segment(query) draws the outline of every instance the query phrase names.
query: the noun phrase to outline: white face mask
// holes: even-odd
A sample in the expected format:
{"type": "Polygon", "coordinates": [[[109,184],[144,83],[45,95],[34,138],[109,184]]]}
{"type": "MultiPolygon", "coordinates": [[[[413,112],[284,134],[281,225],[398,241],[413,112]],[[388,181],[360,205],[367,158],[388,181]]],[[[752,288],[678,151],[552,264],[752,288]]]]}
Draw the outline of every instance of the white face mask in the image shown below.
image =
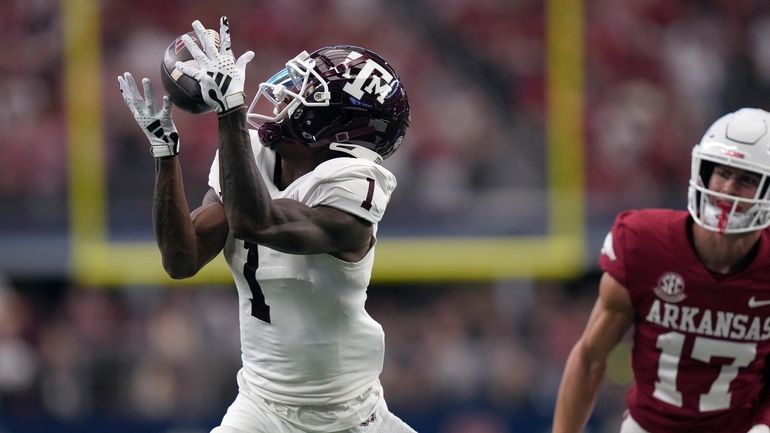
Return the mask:
{"type": "Polygon", "coordinates": [[[759,210],[759,206],[755,204],[747,212],[740,212],[734,211],[735,205],[731,208],[722,208],[712,204],[707,198],[702,205],[700,216],[701,225],[709,229],[720,232],[737,232],[752,226],[752,222],[756,217],[759,210]]]}
{"type": "MultiPolygon", "coordinates": [[[[696,223],[708,230],[716,232],[729,234],[744,233],[763,229],[770,226],[770,198],[768,193],[762,194],[766,189],[766,184],[770,175],[767,170],[761,170],[754,167],[736,165],[736,167],[761,175],[760,186],[755,197],[750,198],[737,196],[710,190],[703,185],[708,179],[701,179],[701,165],[705,161],[698,145],[693,149],[691,173],[688,191],[688,210],[696,223]],[[726,209],[714,204],[719,201],[733,204],[726,209]],[[741,207],[744,211],[738,211],[739,203],[741,207]]],[[[706,161],[713,164],[724,164],[729,161],[716,160],[712,155],[706,161]]]]}
{"type": "Polygon", "coordinates": [[[247,113],[247,120],[251,126],[258,129],[263,124],[269,122],[280,122],[294,112],[299,106],[314,107],[325,107],[330,105],[331,94],[329,89],[327,80],[323,78],[315,68],[315,61],[309,58],[308,52],[304,51],[286,63],[286,67],[275,74],[265,82],[261,83],[247,113]]]}

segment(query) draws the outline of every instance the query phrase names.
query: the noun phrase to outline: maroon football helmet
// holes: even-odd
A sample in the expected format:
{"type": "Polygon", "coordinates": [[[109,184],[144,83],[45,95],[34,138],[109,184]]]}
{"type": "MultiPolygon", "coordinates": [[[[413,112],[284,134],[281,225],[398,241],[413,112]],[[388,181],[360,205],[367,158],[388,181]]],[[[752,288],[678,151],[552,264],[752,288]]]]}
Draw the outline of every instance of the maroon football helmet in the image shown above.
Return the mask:
{"type": "Polygon", "coordinates": [[[285,64],[287,66],[261,85],[248,110],[248,123],[257,128],[262,144],[274,149],[284,140],[299,140],[314,148],[324,146],[356,156],[379,161],[391,155],[401,144],[410,122],[410,110],[407,95],[397,74],[384,59],[372,51],[354,46],[333,46],[321,48],[310,54],[303,52],[285,64]]]}

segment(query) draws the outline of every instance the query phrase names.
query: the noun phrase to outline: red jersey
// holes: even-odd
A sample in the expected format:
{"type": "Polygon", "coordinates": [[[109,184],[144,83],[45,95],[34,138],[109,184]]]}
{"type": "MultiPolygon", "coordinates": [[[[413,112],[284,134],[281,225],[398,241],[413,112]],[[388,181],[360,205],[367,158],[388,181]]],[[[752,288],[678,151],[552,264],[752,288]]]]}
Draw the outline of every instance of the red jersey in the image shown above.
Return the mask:
{"type": "Polygon", "coordinates": [[[653,433],[747,432],[758,410],[758,402],[765,383],[764,372],[770,345],[770,233],[763,229],[755,257],[749,265],[736,273],[725,275],[714,274],[704,267],[692,246],[688,225],[692,223],[687,211],[657,210],[626,211],[618,216],[603,246],[599,262],[602,268],[628,289],[635,313],[632,360],[635,382],[627,396],[628,409],[632,417],[645,429],[653,433]]]}

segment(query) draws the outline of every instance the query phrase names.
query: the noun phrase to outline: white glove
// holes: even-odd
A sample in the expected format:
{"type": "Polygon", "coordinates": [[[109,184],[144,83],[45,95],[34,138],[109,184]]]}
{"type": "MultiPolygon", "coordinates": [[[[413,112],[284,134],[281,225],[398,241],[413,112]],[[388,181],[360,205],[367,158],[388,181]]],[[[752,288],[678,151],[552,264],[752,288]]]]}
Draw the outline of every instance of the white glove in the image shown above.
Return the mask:
{"type": "Polygon", "coordinates": [[[155,98],[152,84],[148,78],[142,79],[144,98],[140,94],[134,79],[130,73],[126,72],[122,77],[118,75],[118,82],[124,101],[131,111],[136,121],[150,141],[152,154],[157,158],[177,155],[180,149],[178,133],[171,116],[171,102],[168,96],[163,96],[163,108],[159,112],[155,105],[155,98]]]}
{"type": "Polygon", "coordinates": [[[176,62],[176,68],[183,73],[193,78],[199,82],[205,102],[219,113],[227,111],[245,104],[245,96],[244,91],[246,66],[254,57],[253,51],[248,51],[235,60],[232,51],[228,17],[222,16],[220,20],[220,46],[218,51],[211,37],[206,31],[200,21],[195,20],[192,25],[197,37],[202,42],[203,50],[196,45],[188,35],[182,36],[182,40],[188,50],[199,64],[200,69],[180,62],[176,62]]]}
{"type": "Polygon", "coordinates": [[[747,433],[770,433],[770,428],[768,425],[764,424],[757,424],[752,427],[747,433]]]}

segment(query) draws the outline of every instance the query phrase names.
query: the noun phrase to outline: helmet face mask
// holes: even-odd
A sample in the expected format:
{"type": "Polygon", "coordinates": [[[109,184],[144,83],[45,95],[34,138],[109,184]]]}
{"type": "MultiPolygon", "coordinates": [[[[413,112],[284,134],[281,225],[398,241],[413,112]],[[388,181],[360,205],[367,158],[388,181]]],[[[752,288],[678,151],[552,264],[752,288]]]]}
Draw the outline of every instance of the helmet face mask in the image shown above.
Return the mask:
{"type": "MultiPolygon", "coordinates": [[[[761,229],[768,226],[770,213],[770,206],[767,202],[767,198],[760,198],[761,190],[759,189],[753,198],[740,197],[729,194],[713,191],[704,186],[700,179],[698,185],[690,188],[690,202],[696,202],[695,206],[689,206],[692,214],[692,209],[697,209],[693,216],[700,225],[709,230],[727,234],[749,232],[761,229]]],[[[768,181],[766,175],[762,180],[763,185],[768,181]]]]}
{"type": "Polygon", "coordinates": [[[696,223],[707,230],[728,234],[745,233],[763,229],[770,225],[770,134],[768,127],[770,123],[770,114],[762,110],[745,108],[733,113],[728,114],[719,119],[709,128],[701,141],[693,148],[691,171],[688,193],[688,209],[696,223]],[[755,174],[758,179],[757,187],[753,197],[744,197],[723,192],[710,190],[709,184],[718,166],[731,167],[742,170],[750,175],[755,174]]]}
{"type": "Polygon", "coordinates": [[[317,73],[314,68],[315,62],[309,58],[308,52],[304,51],[287,63],[285,68],[279,71],[266,81],[260,84],[258,91],[249,108],[247,117],[251,125],[258,127],[265,122],[280,122],[293,112],[299,105],[324,107],[329,105],[329,95],[327,83],[317,73]],[[312,76],[315,80],[316,85],[312,87],[308,84],[312,76]],[[321,89],[316,93],[316,87],[321,89]],[[311,99],[305,98],[312,95],[311,99]]]}
{"type": "Polygon", "coordinates": [[[258,131],[263,144],[274,149],[284,140],[299,140],[312,147],[327,147],[359,157],[380,161],[394,152],[402,141],[409,124],[409,102],[399,78],[387,62],[375,53],[359,47],[347,46],[323,47],[310,54],[303,52],[285,64],[287,66],[261,85],[248,110],[247,119],[258,131]],[[334,143],[343,146],[330,146],[334,143]]]}

